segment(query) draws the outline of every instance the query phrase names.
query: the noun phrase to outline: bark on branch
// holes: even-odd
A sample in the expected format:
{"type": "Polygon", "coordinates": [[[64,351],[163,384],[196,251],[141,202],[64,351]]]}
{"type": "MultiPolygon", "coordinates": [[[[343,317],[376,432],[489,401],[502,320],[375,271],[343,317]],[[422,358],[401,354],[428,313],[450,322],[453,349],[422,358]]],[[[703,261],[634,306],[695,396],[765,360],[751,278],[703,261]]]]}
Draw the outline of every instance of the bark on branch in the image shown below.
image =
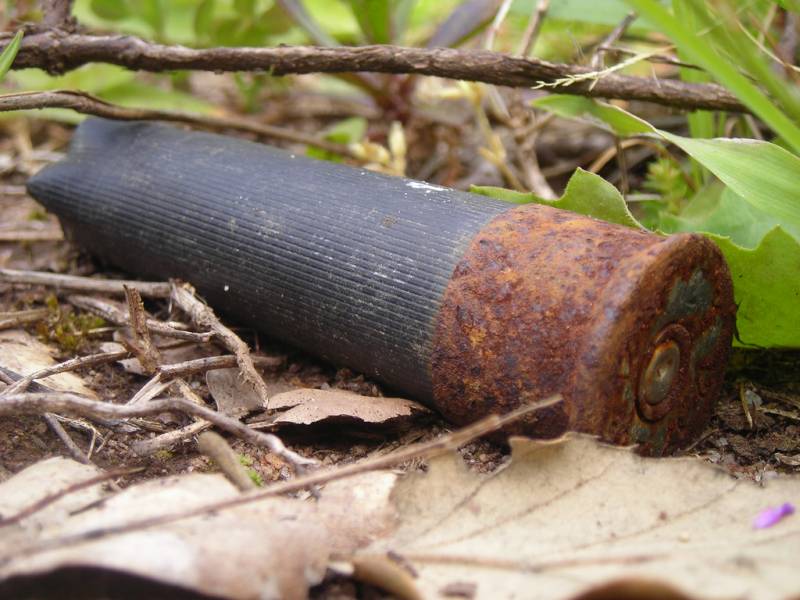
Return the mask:
{"type": "MultiPolygon", "coordinates": [[[[115,64],[129,69],[158,72],[184,69],[215,71],[264,71],[277,75],[315,73],[373,72],[395,74],[417,74],[472,81],[512,87],[531,87],[543,82],[549,84],[592,72],[588,68],[517,57],[484,50],[432,49],[387,46],[331,47],[222,48],[194,49],[182,46],[153,44],[132,36],[83,35],[54,30],[31,35],[25,38],[13,68],[39,67],[53,73],[61,73],[91,62],[115,64]]],[[[662,80],[610,74],[597,79],[556,86],[553,90],[563,93],[596,97],[647,101],[672,107],[743,112],[747,110],[730,92],[715,84],[696,84],[673,80],[662,80]]]]}

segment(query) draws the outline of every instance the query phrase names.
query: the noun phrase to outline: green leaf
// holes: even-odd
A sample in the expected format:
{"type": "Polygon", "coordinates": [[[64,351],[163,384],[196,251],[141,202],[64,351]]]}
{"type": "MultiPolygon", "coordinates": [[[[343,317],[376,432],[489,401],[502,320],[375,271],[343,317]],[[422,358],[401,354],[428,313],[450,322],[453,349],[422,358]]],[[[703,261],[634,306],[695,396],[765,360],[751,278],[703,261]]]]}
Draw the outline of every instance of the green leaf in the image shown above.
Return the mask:
{"type": "Polygon", "coordinates": [[[392,43],[392,12],[397,0],[347,0],[365,37],[370,43],[383,44],[392,43]]]}
{"type": "Polygon", "coordinates": [[[579,168],[574,173],[570,179],[562,196],[557,200],[545,200],[532,193],[524,193],[487,186],[472,186],[472,192],[519,204],[533,202],[575,212],[614,223],[635,228],[642,228],[641,224],[631,214],[623,197],[615,187],[599,176],[579,168]]]}
{"type": "Polygon", "coordinates": [[[23,36],[23,31],[21,30],[16,33],[14,37],[0,55],[0,81],[2,81],[13,64],[19,50],[23,36]]]}
{"type": "Polygon", "coordinates": [[[652,133],[656,131],[649,123],[618,107],[582,96],[551,94],[532,100],[530,105],[553,113],[561,117],[585,120],[595,125],[622,137],[652,133]]]}
{"type": "MultiPolygon", "coordinates": [[[[735,94],[739,100],[783,138],[796,151],[800,152],[800,127],[745,75],[739,69],[739,65],[731,61],[704,35],[700,35],[685,23],[677,19],[656,0],[625,0],[640,15],[657,24],[659,28],[676,45],[682,56],[705,69],[709,73],[721,84],[735,94]]],[[[795,106],[793,102],[783,108],[789,109],[795,106]]],[[[768,81],[760,81],[766,85],[768,81]]]]}
{"type": "Polygon", "coordinates": [[[610,130],[620,136],[636,134],[654,133],[675,144],[712,173],[754,207],[778,218],[789,228],[800,227],[800,158],[775,144],[756,140],[719,138],[713,139],[695,139],[679,136],[656,129],[644,121],[620,108],[599,102],[589,98],[553,95],[534,100],[533,105],[564,117],[586,120],[610,130]]]}
{"type": "Polygon", "coordinates": [[[131,15],[129,3],[125,0],[91,0],[91,9],[98,17],[113,21],[125,19],[131,15]]]}
{"type": "Polygon", "coordinates": [[[659,130],[659,135],[674,143],[708,169],[736,193],[753,206],[778,218],[786,220],[788,225],[800,227],[800,158],[772,143],[755,140],[718,138],[714,139],[690,139],[659,130]]]}
{"type": "Polygon", "coordinates": [[[707,234],[721,249],[729,265],[734,285],[735,300],[738,306],[737,319],[738,340],[741,344],[763,347],[800,348],[800,247],[800,243],[780,227],[776,227],[767,233],[755,249],[742,248],[728,238],[713,234],[707,234]]]}

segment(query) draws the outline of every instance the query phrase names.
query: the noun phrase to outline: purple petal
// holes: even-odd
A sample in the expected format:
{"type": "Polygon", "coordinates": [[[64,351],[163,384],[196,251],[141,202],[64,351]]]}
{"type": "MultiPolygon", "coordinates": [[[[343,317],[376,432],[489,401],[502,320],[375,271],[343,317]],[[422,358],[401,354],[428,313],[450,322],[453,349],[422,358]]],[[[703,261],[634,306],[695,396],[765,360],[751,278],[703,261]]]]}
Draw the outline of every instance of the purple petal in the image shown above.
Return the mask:
{"type": "Polygon", "coordinates": [[[776,507],[771,507],[764,510],[753,520],[753,528],[758,529],[762,529],[770,527],[778,523],[779,521],[795,512],[795,506],[788,502],[780,506],[776,507]]]}

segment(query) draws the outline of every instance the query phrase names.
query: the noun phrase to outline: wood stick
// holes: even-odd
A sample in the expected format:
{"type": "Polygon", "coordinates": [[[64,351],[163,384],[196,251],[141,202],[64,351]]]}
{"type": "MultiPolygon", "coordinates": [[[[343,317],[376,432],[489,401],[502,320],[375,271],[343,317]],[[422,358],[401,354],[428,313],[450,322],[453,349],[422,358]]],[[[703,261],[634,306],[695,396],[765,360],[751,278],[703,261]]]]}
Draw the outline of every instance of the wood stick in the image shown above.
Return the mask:
{"type": "Polygon", "coordinates": [[[35,285],[41,285],[58,289],[64,289],[87,292],[95,292],[124,295],[124,286],[136,287],[142,296],[157,298],[166,298],[170,296],[171,285],[166,282],[147,282],[124,280],[110,280],[35,271],[28,271],[8,269],[0,269],[0,283],[5,283],[35,285]]]}
{"type": "MultiPolygon", "coordinates": [[[[29,35],[24,38],[13,68],[42,68],[51,73],[61,73],[91,62],[114,64],[133,70],[160,72],[178,70],[202,70],[218,72],[245,71],[262,71],[277,75],[312,73],[340,73],[371,72],[401,74],[418,74],[515,87],[532,87],[543,82],[547,84],[592,72],[589,68],[511,56],[491,51],[442,48],[427,49],[380,45],[353,47],[308,47],[236,48],[230,47],[195,49],[182,46],[154,44],[133,36],[113,35],[86,35],[54,30],[29,35]]],[[[748,112],[734,95],[721,86],[611,74],[598,79],[589,80],[555,88],[560,93],[609,98],[647,101],[680,108],[748,112]]],[[[6,45],[12,36],[6,35],[0,41],[6,45]]]]}

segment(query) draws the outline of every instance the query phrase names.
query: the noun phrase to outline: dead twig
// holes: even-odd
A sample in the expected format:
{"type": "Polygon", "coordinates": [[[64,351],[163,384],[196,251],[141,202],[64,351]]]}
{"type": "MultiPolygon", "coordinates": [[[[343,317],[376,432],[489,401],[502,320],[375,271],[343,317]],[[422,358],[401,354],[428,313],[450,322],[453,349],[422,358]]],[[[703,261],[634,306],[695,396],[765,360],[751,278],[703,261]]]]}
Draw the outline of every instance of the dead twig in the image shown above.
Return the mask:
{"type": "Polygon", "coordinates": [[[69,30],[74,30],[76,26],[76,20],[71,16],[73,0],[42,0],[42,9],[43,15],[42,22],[42,26],[49,29],[55,28],[69,30]]]}
{"type": "MultiPolygon", "coordinates": [[[[238,71],[265,71],[274,74],[373,72],[400,74],[418,74],[515,87],[526,87],[568,79],[572,81],[571,85],[558,88],[558,92],[598,97],[646,101],[681,108],[747,112],[746,108],[725,88],[712,84],[697,84],[674,80],[659,80],[611,73],[599,80],[574,81],[577,77],[593,71],[585,67],[552,63],[481,50],[464,50],[445,48],[413,48],[382,45],[347,47],[208,48],[199,49],[150,43],[134,36],[73,34],[55,30],[29,35],[24,39],[13,68],[42,68],[52,73],[61,73],[91,62],[103,62],[137,70],[160,72],[177,70],[238,71]]],[[[11,35],[0,38],[5,45],[10,41],[11,35]]]]}
{"type": "Polygon", "coordinates": [[[212,331],[224,346],[234,354],[243,379],[251,385],[263,402],[264,407],[268,407],[269,393],[262,378],[256,370],[248,346],[234,332],[222,324],[209,306],[197,299],[192,291],[185,285],[173,284],[171,296],[174,303],[190,316],[191,321],[198,327],[212,331]]]}
{"type": "Polygon", "coordinates": [[[124,286],[129,312],[129,318],[131,325],[130,330],[132,337],[125,340],[138,360],[144,372],[152,375],[157,369],[161,360],[160,353],[153,343],[150,334],[147,324],[147,317],[141,296],[135,287],[124,286]]]}
{"type": "Polygon", "coordinates": [[[169,298],[171,289],[171,284],[164,282],[146,282],[123,280],[109,280],[34,271],[25,271],[9,269],[0,269],[0,283],[35,285],[41,285],[54,288],[86,292],[96,292],[110,294],[124,294],[124,285],[136,287],[143,296],[157,298],[169,298]]]}
{"type": "Polygon", "coordinates": [[[95,366],[112,362],[126,358],[130,353],[126,350],[121,351],[101,353],[78,357],[41,369],[19,379],[4,390],[0,392],[0,396],[23,393],[27,390],[31,383],[38,379],[61,373],[74,371],[82,368],[95,366]]]}
{"type": "Polygon", "coordinates": [[[82,451],[63,427],[54,413],[44,413],[43,418],[47,424],[56,435],[62,442],[73,459],[83,464],[92,464],[87,455],[82,451]]]}
{"type": "Polygon", "coordinates": [[[527,58],[530,54],[538,38],[545,17],[549,9],[550,0],[539,0],[529,20],[522,38],[517,54],[523,58],[527,58]]]}
{"type": "Polygon", "coordinates": [[[50,412],[80,416],[87,418],[125,419],[148,416],[165,412],[178,412],[199,417],[212,423],[219,428],[258,446],[265,447],[298,469],[318,464],[315,460],[306,458],[288,449],[277,436],[253,430],[236,420],[208,408],[180,398],[171,398],[156,400],[135,405],[117,405],[89,399],[70,393],[50,392],[7,395],[0,398],[0,416],[27,414],[42,414],[50,412]]]}
{"type": "MultiPolygon", "coordinates": [[[[562,396],[556,395],[549,398],[523,406],[502,416],[491,415],[475,423],[431,441],[412,445],[384,455],[374,456],[358,462],[312,473],[232,498],[210,503],[187,510],[141,519],[115,526],[103,527],[36,543],[26,547],[14,548],[13,557],[27,556],[43,551],[73,545],[89,540],[163,525],[261,500],[265,498],[297,491],[370,471],[395,467],[410,460],[425,459],[459,447],[479,437],[498,430],[511,423],[544,408],[561,402],[562,396]]],[[[0,556],[0,563],[10,559],[12,555],[0,556]]],[[[0,414],[3,414],[3,408],[7,398],[0,401],[0,414]]]]}
{"type": "Polygon", "coordinates": [[[599,45],[592,58],[590,65],[593,70],[600,70],[604,68],[604,54],[603,49],[613,46],[617,41],[621,39],[629,27],[638,16],[632,12],[627,14],[623,20],[607,35],[599,45]]]}
{"type": "Polygon", "coordinates": [[[21,325],[33,323],[43,320],[48,316],[48,310],[44,308],[34,309],[5,312],[0,313],[0,330],[19,327],[21,325]]]}
{"type": "MultiPolygon", "coordinates": [[[[211,426],[210,422],[195,417],[195,422],[186,426],[167,432],[153,438],[136,441],[131,445],[131,449],[137,454],[141,456],[148,456],[159,451],[170,447],[203,431],[211,426]]],[[[200,406],[204,406],[202,399],[194,392],[184,380],[179,378],[172,382],[173,386],[177,387],[183,397],[188,401],[200,406]]]]}
{"type": "MultiPolygon", "coordinates": [[[[158,372],[164,380],[196,374],[218,369],[233,368],[239,366],[239,360],[237,356],[233,355],[223,355],[207,357],[166,365],[162,365],[158,368],[158,372]]],[[[274,369],[283,365],[285,360],[281,357],[263,356],[251,356],[254,367],[274,369]]]]}
{"type": "MultiPolygon", "coordinates": [[[[114,324],[122,326],[130,326],[130,317],[114,304],[103,299],[87,296],[67,296],[67,301],[74,306],[91,312],[114,324]]],[[[214,337],[213,332],[192,332],[179,329],[174,325],[151,319],[147,319],[146,324],[151,333],[167,337],[199,343],[207,343],[214,337]]]]}
{"type": "Polygon", "coordinates": [[[54,241],[63,241],[64,237],[62,231],[56,228],[32,230],[12,230],[0,231],[0,242],[31,242],[54,241]]]}
{"type": "Polygon", "coordinates": [[[55,502],[71,494],[106,481],[143,471],[146,467],[135,467],[133,468],[123,468],[107,471],[85,480],[77,482],[57,491],[47,495],[34,503],[21,510],[17,513],[5,518],[0,518],[0,527],[8,526],[19,522],[46,508],[55,502]]]}
{"type": "Polygon", "coordinates": [[[22,92],[0,95],[0,111],[29,110],[48,108],[66,108],[81,113],[110,119],[127,121],[138,120],[154,120],[188,124],[197,127],[216,130],[230,130],[255,134],[272,139],[278,139],[313,146],[346,156],[355,157],[346,145],[334,143],[312,135],[283,128],[254,122],[250,120],[231,116],[222,117],[189,113],[178,111],[132,108],[125,107],[105,101],[79,90],[54,90],[38,92],[22,92]]]}

